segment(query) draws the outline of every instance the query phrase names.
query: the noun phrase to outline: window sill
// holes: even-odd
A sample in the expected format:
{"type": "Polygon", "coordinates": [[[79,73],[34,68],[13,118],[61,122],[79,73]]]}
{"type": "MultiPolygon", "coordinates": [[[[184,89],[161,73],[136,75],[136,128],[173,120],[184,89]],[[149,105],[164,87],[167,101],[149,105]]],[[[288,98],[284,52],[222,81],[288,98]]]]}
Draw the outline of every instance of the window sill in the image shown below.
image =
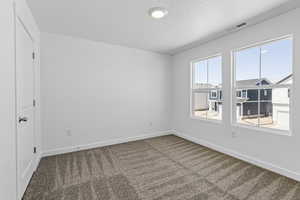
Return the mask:
{"type": "Polygon", "coordinates": [[[246,125],[235,123],[234,124],[233,122],[232,127],[236,129],[238,128],[250,130],[258,132],[264,134],[273,134],[283,136],[292,136],[292,132],[291,131],[279,130],[278,130],[267,128],[258,127],[246,125]]]}

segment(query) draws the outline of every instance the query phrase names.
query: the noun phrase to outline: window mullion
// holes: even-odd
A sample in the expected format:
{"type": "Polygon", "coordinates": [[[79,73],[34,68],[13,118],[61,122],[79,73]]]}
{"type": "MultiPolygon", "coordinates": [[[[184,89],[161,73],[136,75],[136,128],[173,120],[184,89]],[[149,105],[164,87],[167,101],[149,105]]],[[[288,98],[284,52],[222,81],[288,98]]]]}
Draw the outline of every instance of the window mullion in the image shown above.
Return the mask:
{"type": "Polygon", "coordinates": [[[261,71],[262,65],[262,48],[260,45],[259,50],[259,83],[258,98],[258,127],[260,127],[261,118],[260,114],[261,110],[261,95],[262,79],[262,69],[261,71]]]}
{"type": "Polygon", "coordinates": [[[196,73],[196,76],[193,76],[194,80],[193,81],[193,85],[196,85],[196,82],[199,81],[199,71],[198,73],[199,70],[197,65],[195,63],[193,67],[194,72],[192,73],[196,73]]]}
{"type": "Polygon", "coordinates": [[[206,63],[207,73],[207,86],[209,83],[209,61],[208,59],[206,63]]]}
{"type": "Polygon", "coordinates": [[[196,73],[197,79],[195,80],[195,84],[197,80],[199,82],[200,80],[200,73],[199,72],[200,70],[198,65],[194,65],[198,67],[195,67],[196,71],[196,73]]]}
{"type": "MultiPolygon", "coordinates": [[[[206,63],[207,71],[207,86],[208,88],[209,80],[209,61],[208,59],[206,63]]],[[[208,113],[207,111],[206,115],[206,119],[208,119],[208,115],[207,117],[208,113]]],[[[208,97],[209,99],[210,92],[209,90],[208,97]]]]}

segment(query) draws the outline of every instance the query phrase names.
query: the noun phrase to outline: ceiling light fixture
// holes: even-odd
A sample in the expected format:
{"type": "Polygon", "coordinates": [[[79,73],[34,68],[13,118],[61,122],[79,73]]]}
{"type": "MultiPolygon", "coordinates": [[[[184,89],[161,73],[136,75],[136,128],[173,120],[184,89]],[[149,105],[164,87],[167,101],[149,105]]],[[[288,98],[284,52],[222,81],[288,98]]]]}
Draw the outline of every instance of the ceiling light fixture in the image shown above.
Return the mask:
{"type": "Polygon", "coordinates": [[[166,8],[160,7],[154,7],[150,9],[149,10],[149,14],[152,18],[156,19],[160,19],[165,17],[168,13],[168,10],[166,8]]]}

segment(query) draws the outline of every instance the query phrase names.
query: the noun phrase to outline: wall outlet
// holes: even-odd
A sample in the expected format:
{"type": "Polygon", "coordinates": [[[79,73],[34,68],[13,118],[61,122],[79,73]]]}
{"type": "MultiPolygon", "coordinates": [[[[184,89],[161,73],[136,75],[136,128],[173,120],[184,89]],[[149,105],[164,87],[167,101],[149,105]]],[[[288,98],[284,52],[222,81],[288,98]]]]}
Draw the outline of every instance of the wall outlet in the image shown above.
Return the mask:
{"type": "Polygon", "coordinates": [[[152,127],[153,125],[152,121],[151,123],[150,121],[149,126],[152,127]]]}
{"type": "Polygon", "coordinates": [[[66,135],[68,136],[72,136],[72,131],[69,129],[66,130],[66,135]]]}

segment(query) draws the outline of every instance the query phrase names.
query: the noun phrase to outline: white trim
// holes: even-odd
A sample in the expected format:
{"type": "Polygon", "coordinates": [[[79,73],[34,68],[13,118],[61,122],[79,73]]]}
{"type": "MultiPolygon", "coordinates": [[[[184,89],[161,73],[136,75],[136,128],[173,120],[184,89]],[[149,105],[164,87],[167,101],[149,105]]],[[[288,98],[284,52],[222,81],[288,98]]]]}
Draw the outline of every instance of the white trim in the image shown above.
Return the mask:
{"type": "MultiPolygon", "coordinates": [[[[19,172],[18,138],[18,121],[17,123],[18,115],[18,100],[17,89],[18,89],[16,69],[17,67],[17,57],[16,53],[17,47],[16,33],[17,29],[17,24],[19,23],[27,34],[32,42],[32,51],[38,54],[33,61],[33,69],[34,67],[33,76],[34,93],[33,99],[37,99],[37,93],[36,89],[40,87],[36,79],[37,67],[39,68],[39,63],[36,62],[39,60],[39,33],[37,33],[38,29],[35,30],[35,25],[31,23],[31,16],[27,16],[27,12],[23,6],[27,6],[27,4],[21,5],[24,3],[14,2],[13,3],[14,28],[14,56],[15,78],[15,100],[16,98],[15,105],[15,127],[16,127],[15,131],[16,137],[15,141],[16,143],[15,147],[16,151],[16,195],[18,200],[22,198],[20,194],[21,193],[20,188],[20,177],[22,177],[19,172]]],[[[39,108],[35,107],[33,108],[34,112],[33,117],[34,121],[33,122],[34,146],[39,146],[37,138],[37,132],[36,128],[37,124],[36,112],[37,112],[39,108]]],[[[34,154],[33,160],[31,162],[33,166],[33,171],[36,171],[40,161],[41,157],[41,153],[36,153],[38,154],[34,154]]],[[[29,180],[33,177],[31,176],[29,180]]],[[[27,182],[27,187],[29,184],[27,182]]]]}
{"type": "Polygon", "coordinates": [[[52,150],[48,150],[42,153],[42,157],[50,156],[68,153],[73,152],[101,147],[113,145],[118,144],[135,141],[151,138],[156,137],[174,134],[174,131],[172,130],[165,130],[167,131],[163,131],[146,134],[140,135],[135,136],[126,138],[121,138],[104,141],[99,141],[94,143],[79,145],[66,147],[54,149],[52,150]]]}
{"type": "Polygon", "coordinates": [[[274,129],[265,127],[261,127],[253,125],[249,125],[236,122],[237,123],[233,123],[232,126],[234,128],[242,128],[255,131],[258,133],[275,134],[283,136],[292,136],[291,131],[289,130],[274,129]]]}
{"type": "MultiPolygon", "coordinates": [[[[260,85],[256,87],[237,87],[236,84],[237,80],[236,79],[236,64],[235,57],[236,59],[235,53],[244,50],[251,48],[258,47],[260,48],[260,56],[261,58],[261,46],[278,41],[288,39],[292,40],[293,55],[292,60],[292,73],[294,76],[295,58],[295,42],[293,34],[290,34],[260,42],[257,42],[253,44],[231,50],[231,127],[241,127],[245,128],[254,129],[258,131],[287,136],[292,136],[293,132],[292,116],[293,109],[291,109],[294,101],[292,97],[292,93],[294,89],[294,80],[292,84],[265,86],[260,85]],[[256,89],[260,90],[278,88],[289,88],[291,94],[290,98],[290,102],[289,109],[290,107],[289,120],[289,130],[287,131],[284,130],[267,128],[248,125],[242,125],[238,124],[236,116],[237,115],[236,110],[237,99],[236,96],[236,91],[243,89],[256,89]]],[[[260,64],[260,69],[259,76],[260,80],[264,80],[261,77],[261,63],[260,64]]],[[[258,92],[258,102],[264,102],[260,100],[260,92],[258,92]]],[[[258,104],[258,113],[260,113],[260,104],[258,104]]],[[[260,62],[262,61],[260,57],[260,62]]],[[[260,118],[257,119],[260,120],[260,118]]]]}
{"type": "Polygon", "coordinates": [[[196,58],[191,60],[190,63],[190,65],[192,65],[197,62],[208,60],[216,57],[220,57],[221,56],[222,58],[222,53],[217,53],[210,56],[202,57],[200,57],[196,58]]]}
{"type": "Polygon", "coordinates": [[[15,107],[14,117],[15,123],[14,121],[15,129],[14,133],[15,139],[14,138],[15,158],[15,164],[14,168],[15,172],[15,190],[16,196],[15,194],[16,200],[19,200],[19,184],[18,165],[18,136],[17,119],[18,119],[17,108],[17,66],[16,62],[17,64],[16,50],[17,46],[16,41],[16,26],[17,20],[16,18],[17,14],[16,3],[14,0],[13,5],[13,32],[14,54],[14,102],[14,109],[15,107]]]}
{"type": "MultiPolygon", "coordinates": [[[[207,92],[216,91],[219,89],[222,91],[222,86],[221,88],[208,88],[210,87],[205,88],[195,89],[193,88],[194,84],[194,64],[201,61],[207,61],[208,63],[208,60],[219,57],[221,58],[221,71],[223,75],[223,58],[222,53],[216,53],[214,55],[202,58],[194,59],[190,61],[190,67],[189,65],[190,73],[190,92],[189,96],[190,100],[189,109],[189,115],[191,119],[198,120],[205,122],[209,122],[217,124],[223,124],[223,111],[222,113],[221,120],[211,119],[206,118],[198,117],[193,114],[193,108],[194,104],[193,97],[194,93],[199,92],[207,92]]],[[[209,81],[208,78],[208,69],[209,67],[207,62],[207,82],[209,81]]],[[[221,77],[221,81],[223,85],[223,77],[221,77]]]]}
{"type": "Polygon", "coordinates": [[[260,160],[250,156],[245,155],[233,150],[224,147],[219,145],[217,145],[205,140],[196,138],[174,130],[174,135],[185,139],[198,144],[202,145],[220,152],[231,156],[244,161],[255,165],[274,172],[279,174],[290,178],[295,180],[300,181],[300,174],[294,171],[289,170],[281,167],[272,163],[260,160]]]}
{"type": "Polygon", "coordinates": [[[35,171],[36,171],[39,165],[40,161],[42,157],[42,155],[43,154],[39,153],[36,155],[35,164],[34,162],[34,167],[35,171]]]}
{"type": "Polygon", "coordinates": [[[274,42],[286,39],[292,39],[293,41],[293,34],[288,34],[286,35],[280,36],[275,38],[262,41],[260,41],[250,44],[243,46],[244,47],[235,48],[231,51],[234,51],[235,52],[247,49],[260,46],[266,45],[271,43],[274,42]]]}

